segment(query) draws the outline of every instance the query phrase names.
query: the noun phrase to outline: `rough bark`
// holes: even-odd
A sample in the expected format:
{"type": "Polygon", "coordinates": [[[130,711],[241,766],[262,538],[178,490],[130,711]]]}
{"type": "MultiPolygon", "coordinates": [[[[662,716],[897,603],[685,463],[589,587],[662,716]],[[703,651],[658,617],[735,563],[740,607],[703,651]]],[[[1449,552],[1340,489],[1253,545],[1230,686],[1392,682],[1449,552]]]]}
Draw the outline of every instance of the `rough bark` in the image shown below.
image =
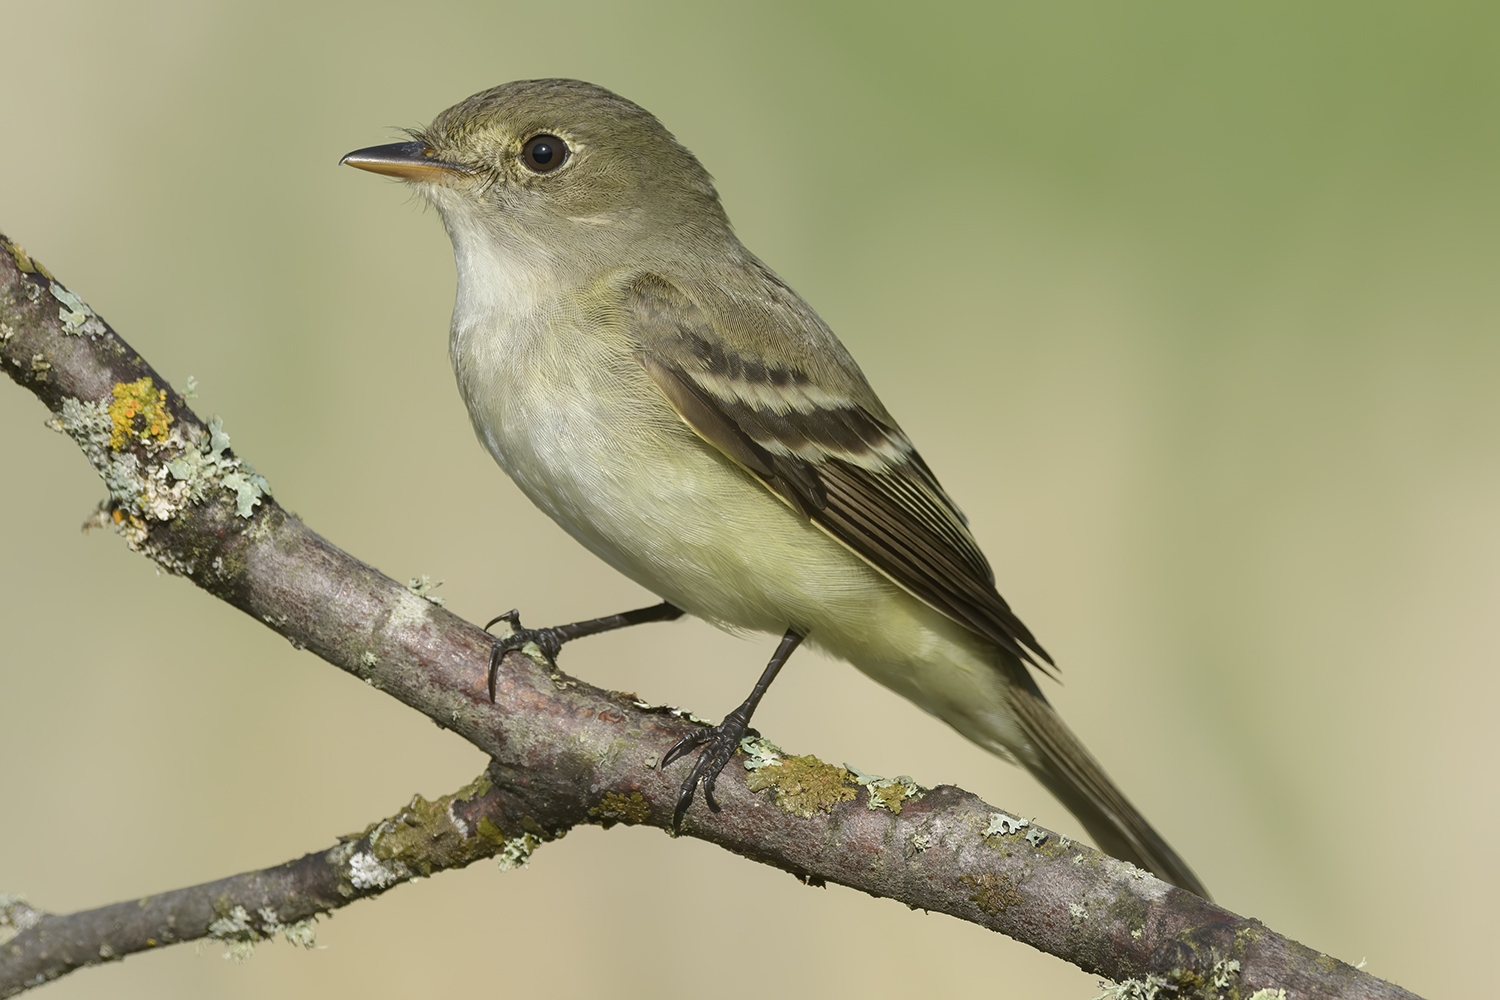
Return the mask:
{"type": "MultiPolygon", "coordinates": [[[[267,871],[69,916],[46,915],[0,896],[0,996],[8,996],[78,967],[205,934],[249,941],[417,876],[497,854],[515,861],[579,823],[669,825],[684,763],[665,773],[654,766],[663,750],[698,723],[671,709],[644,705],[629,694],[600,690],[514,652],[502,662],[494,704],[485,692],[490,637],[330,544],[277,504],[262,481],[109,326],[13,243],[0,238],[0,367],[42,401],[95,464],[111,493],[99,516],[140,552],[470,741],[494,760],[484,779],[435,804],[420,800],[351,841],[267,871]]],[[[1413,997],[1406,992],[1078,843],[1015,819],[960,788],[863,779],[811,757],[793,757],[762,741],[747,748],[718,781],[719,814],[695,803],[680,831],[817,883],[832,882],[986,926],[1110,979],[1180,997],[1413,997]]]]}
{"type": "Polygon", "coordinates": [[[457,791],[432,802],[417,796],[404,809],[329,848],[268,869],[66,915],[38,912],[16,897],[0,896],[0,929],[8,924],[15,936],[0,953],[0,997],[9,996],[81,968],[123,958],[132,953],[209,937],[225,942],[233,957],[245,957],[257,943],[282,935],[291,943],[314,946],[313,919],[354,901],[378,895],[399,884],[499,854],[521,865],[536,840],[506,840],[500,827],[520,825],[525,807],[485,774],[457,791]]]}

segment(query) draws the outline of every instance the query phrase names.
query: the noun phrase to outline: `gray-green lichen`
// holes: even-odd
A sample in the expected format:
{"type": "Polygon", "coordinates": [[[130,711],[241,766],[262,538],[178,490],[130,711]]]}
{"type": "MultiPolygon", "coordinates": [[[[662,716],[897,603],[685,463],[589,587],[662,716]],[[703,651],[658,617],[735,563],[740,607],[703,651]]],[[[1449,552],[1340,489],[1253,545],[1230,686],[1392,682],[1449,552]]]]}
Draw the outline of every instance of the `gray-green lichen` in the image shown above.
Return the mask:
{"type": "Polygon", "coordinates": [[[225,942],[227,946],[223,958],[240,963],[253,956],[257,933],[251,924],[249,912],[242,905],[234,905],[209,924],[207,931],[208,937],[225,942]]]}
{"type": "Polygon", "coordinates": [[[1149,973],[1144,979],[1128,979],[1115,983],[1101,980],[1098,984],[1102,991],[1094,1000],[1157,1000],[1177,993],[1176,988],[1165,979],[1149,973]]]}
{"type": "Polygon", "coordinates": [[[54,426],[71,436],[103,479],[113,499],[125,506],[136,507],[147,488],[147,482],[141,473],[139,459],[132,453],[118,454],[110,447],[113,436],[113,422],[107,407],[99,403],[81,401],[72,397],[65,397],[54,426]]]}
{"type": "Polygon", "coordinates": [[[1257,991],[1251,995],[1250,1000],[1287,1000],[1287,995],[1285,989],[1274,989],[1266,988],[1257,991]]]}
{"type": "MultiPolygon", "coordinates": [[[[781,749],[769,741],[757,736],[747,736],[739,743],[739,750],[747,755],[745,766],[747,771],[755,771],[780,762],[783,758],[781,749]]],[[[667,705],[669,710],[675,713],[680,711],[667,705]]]]}
{"type": "Polygon", "coordinates": [[[1010,816],[1002,812],[995,812],[990,815],[988,824],[982,835],[987,839],[996,836],[1007,836],[1017,833],[1031,825],[1029,820],[1010,816]]]}
{"type": "MultiPolygon", "coordinates": [[[[238,516],[250,519],[262,496],[270,494],[269,483],[242,460],[228,454],[230,439],[216,416],[206,432],[196,425],[173,421],[165,405],[165,393],[148,378],[115,385],[110,405],[66,397],[52,425],[72,437],[103,479],[114,504],[108,518],[133,549],[143,547],[151,521],[167,522],[189,505],[202,502],[218,489],[234,494],[238,516]]],[[[162,557],[157,559],[173,572],[192,573],[195,567],[162,557]]]]}
{"type": "Polygon", "coordinates": [[[222,488],[235,494],[237,515],[243,518],[251,518],[262,497],[271,493],[269,483],[243,460],[226,454],[230,444],[230,436],[223,431],[221,417],[215,416],[210,422],[207,435],[201,435],[165,466],[178,486],[186,486],[185,495],[192,502],[201,502],[213,488],[222,488]]]}
{"type": "Polygon", "coordinates": [[[97,336],[106,333],[105,325],[81,298],[54,279],[50,281],[49,288],[50,293],[61,305],[59,312],[59,319],[65,335],[80,335],[97,336]]]}
{"type": "Polygon", "coordinates": [[[529,857],[542,842],[539,838],[529,833],[524,833],[518,837],[506,839],[501,850],[496,855],[498,867],[503,871],[529,867],[529,857]]]}
{"type": "Polygon", "coordinates": [[[445,599],[432,593],[446,581],[440,580],[433,581],[428,575],[424,574],[418,577],[409,578],[407,589],[414,594],[436,605],[445,606],[445,599]]]}
{"type": "Polygon", "coordinates": [[[4,944],[19,934],[29,929],[40,921],[43,915],[26,903],[24,897],[14,894],[0,893],[0,945],[4,944]]]}
{"type": "Polygon", "coordinates": [[[394,858],[381,859],[371,852],[355,852],[347,861],[347,874],[351,884],[360,889],[383,889],[404,879],[413,879],[413,873],[401,860],[394,858]]]}
{"type": "MultiPolygon", "coordinates": [[[[688,710],[667,704],[655,704],[630,694],[631,703],[634,707],[643,711],[652,712],[662,711],[698,724],[711,725],[711,721],[700,717],[688,710]]],[[[741,749],[746,749],[742,740],[741,749]]]]}
{"type": "Polygon", "coordinates": [[[297,921],[290,924],[282,923],[274,908],[264,907],[258,909],[257,914],[260,919],[264,935],[269,938],[280,932],[289,944],[311,950],[316,946],[316,931],[313,920],[309,919],[297,921]]]}
{"type": "Polygon", "coordinates": [[[1227,990],[1240,972],[1240,961],[1231,959],[1219,959],[1214,965],[1210,974],[1210,980],[1214,989],[1220,991],[1227,990]]]}
{"type": "Polygon", "coordinates": [[[226,943],[225,959],[240,963],[252,957],[257,943],[274,938],[278,933],[283,935],[288,943],[308,949],[316,947],[316,934],[312,920],[303,920],[288,924],[283,923],[273,907],[260,907],[254,919],[243,905],[230,905],[227,898],[220,897],[215,906],[219,916],[207,927],[207,937],[226,943]]]}
{"type": "Polygon", "coordinates": [[[904,804],[921,798],[926,793],[910,776],[902,775],[890,780],[877,775],[865,774],[846,764],[845,766],[854,777],[855,782],[867,790],[867,807],[872,810],[885,809],[896,815],[900,815],[904,804]]]}

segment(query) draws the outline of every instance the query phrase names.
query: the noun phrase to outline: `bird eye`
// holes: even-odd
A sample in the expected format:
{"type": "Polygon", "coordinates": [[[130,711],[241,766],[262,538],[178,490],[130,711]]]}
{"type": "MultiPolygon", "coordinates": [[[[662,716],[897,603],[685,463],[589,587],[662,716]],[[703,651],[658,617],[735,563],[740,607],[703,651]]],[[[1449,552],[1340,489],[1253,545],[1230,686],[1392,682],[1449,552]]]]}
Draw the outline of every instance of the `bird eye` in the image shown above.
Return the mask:
{"type": "Polygon", "coordinates": [[[568,156],[568,148],[565,142],[556,136],[548,134],[542,134],[533,137],[524,144],[522,152],[522,159],[529,168],[539,173],[549,172],[560,166],[568,156]]]}

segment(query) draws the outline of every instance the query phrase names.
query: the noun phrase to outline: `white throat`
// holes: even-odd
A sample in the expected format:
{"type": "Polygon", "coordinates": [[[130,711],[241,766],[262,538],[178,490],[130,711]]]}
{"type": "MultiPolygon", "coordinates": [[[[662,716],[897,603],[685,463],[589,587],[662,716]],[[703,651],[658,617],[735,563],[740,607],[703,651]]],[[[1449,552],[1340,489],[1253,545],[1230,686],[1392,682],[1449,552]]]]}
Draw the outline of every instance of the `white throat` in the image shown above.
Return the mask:
{"type": "Polygon", "coordinates": [[[532,320],[546,312],[557,299],[562,283],[554,263],[543,248],[530,246],[512,234],[501,234],[465,213],[444,213],[444,221],[454,247],[457,276],[457,288],[453,320],[454,336],[469,332],[476,326],[503,333],[506,328],[532,320]]]}

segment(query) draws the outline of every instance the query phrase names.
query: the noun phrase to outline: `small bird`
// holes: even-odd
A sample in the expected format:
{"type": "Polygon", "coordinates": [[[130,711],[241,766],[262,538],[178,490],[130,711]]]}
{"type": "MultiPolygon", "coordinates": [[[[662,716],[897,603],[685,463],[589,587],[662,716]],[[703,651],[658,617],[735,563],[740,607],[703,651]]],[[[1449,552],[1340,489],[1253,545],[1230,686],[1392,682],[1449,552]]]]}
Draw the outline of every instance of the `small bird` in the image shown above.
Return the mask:
{"type": "Polygon", "coordinates": [[[531,501],[604,561],[664,599],[653,607],[553,628],[523,629],[517,611],[502,616],[512,631],[496,641],[490,667],[490,694],[504,652],[534,641],[550,660],[569,639],[688,613],[734,632],[781,634],[781,642],[747,699],[718,725],[697,730],[664,753],[661,767],[702,748],[681,789],[674,818],[679,825],[699,786],[715,812],[714,781],[748,732],[752,713],[783,665],[803,640],[849,662],[994,754],[1024,766],[1075,814],[1103,850],[1206,897],[1194,873],[1122,794],[1048,703],[1031,671],[1053,670],[1052,659],[997,592],[992,571],[961,513],[831,330],[797,294],[737,239],[707,170],[651,113],[605,89],[572,79],[511,82],[469,97],[402,142],[356,150],[340,162],[405,180],[437,209],[453,244],[458,275],[449,349],[457,383],[480,441],[531,501]]]}

